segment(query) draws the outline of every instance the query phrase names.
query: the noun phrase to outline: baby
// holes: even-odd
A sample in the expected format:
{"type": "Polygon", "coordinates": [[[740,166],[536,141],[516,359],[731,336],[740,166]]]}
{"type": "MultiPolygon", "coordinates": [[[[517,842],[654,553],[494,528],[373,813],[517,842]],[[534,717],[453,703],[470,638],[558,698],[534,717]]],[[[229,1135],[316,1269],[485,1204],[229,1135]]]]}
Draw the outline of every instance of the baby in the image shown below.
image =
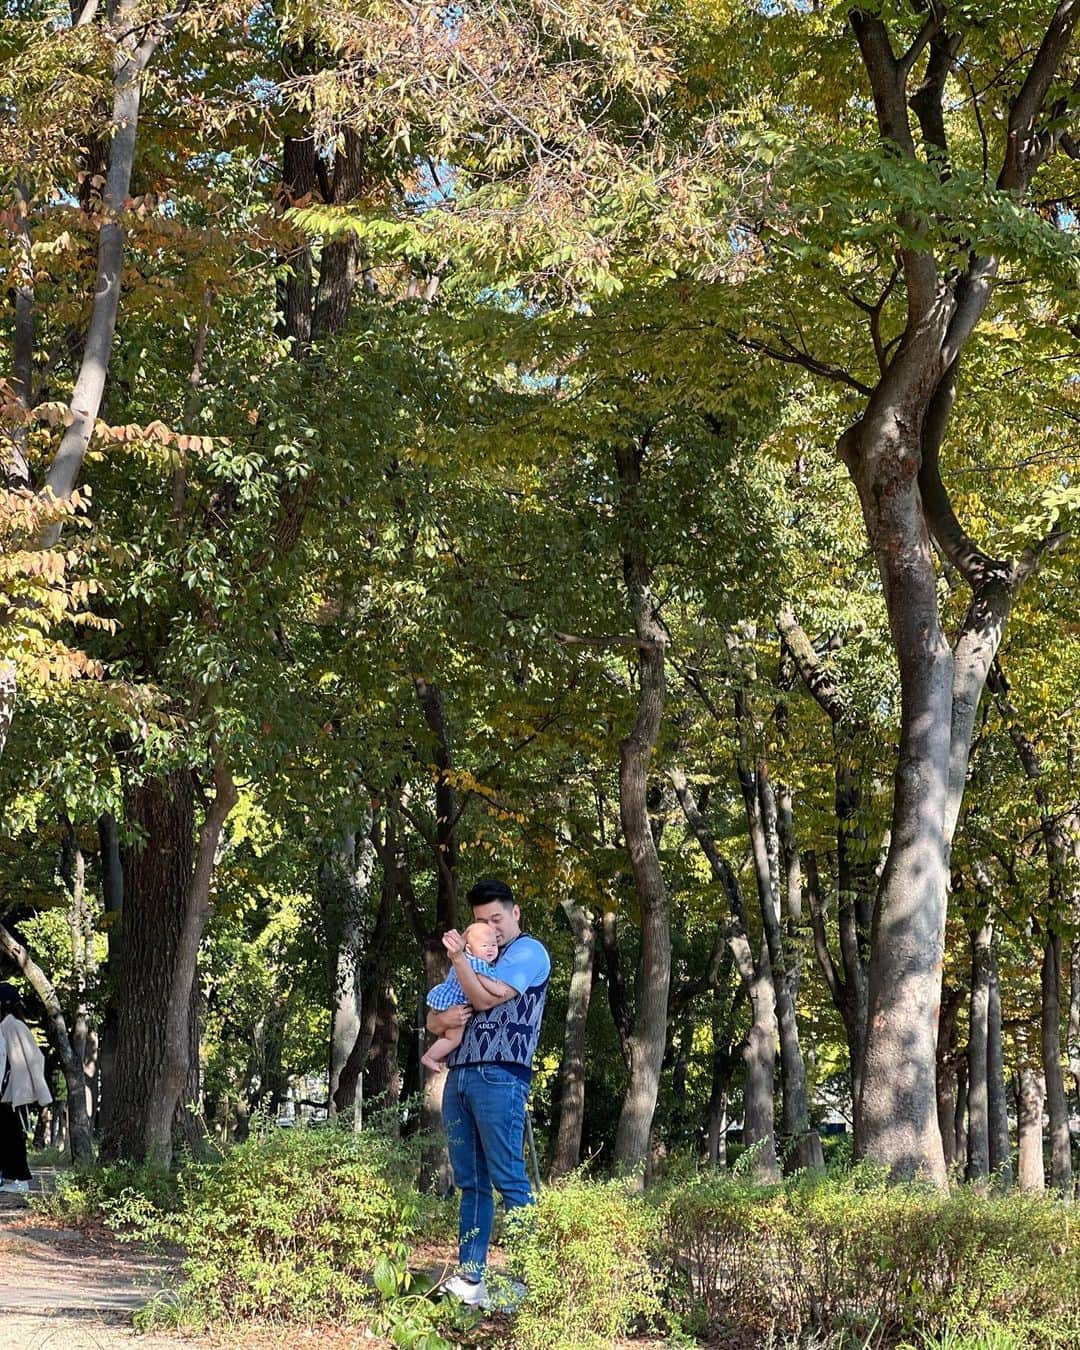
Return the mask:
{"type": "MultiPolygon", "coordinates": [[[[465,940],[465,954],[471,967],[485,986],[487,980],[498,980],[497,973],[491,963],[497,959],[499,951],[495,931],[487,922],[474,922],[465,929],[463,936],[465,940]]],[[[427,996],[427,1007],[440,1011],[470,1002],[452,968],[446,980],[430,989],[427,996]]],[[[421,1063],[430,1070],[438,1072],[445,1069],[445,1061],[462,1040],[465,1027],[459,1027],[438,1038],[421,1058],[421,1063]]],[[[499,992],[492,987],[489,992],[499,992]]]]}

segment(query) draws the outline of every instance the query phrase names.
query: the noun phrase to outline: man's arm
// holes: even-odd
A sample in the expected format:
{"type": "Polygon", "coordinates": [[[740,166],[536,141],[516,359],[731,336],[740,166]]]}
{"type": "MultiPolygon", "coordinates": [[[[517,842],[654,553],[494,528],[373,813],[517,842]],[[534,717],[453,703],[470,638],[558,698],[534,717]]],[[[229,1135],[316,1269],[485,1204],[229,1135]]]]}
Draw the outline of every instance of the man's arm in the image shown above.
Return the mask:
{"type": "Polygon", "coordinates": [[[472,1008],[479,1011],[487,1010],[517,996],[518,991],[511,986],[500,980],[478,975],[469,963],[463,949],[451,953],[451,963],[455,974],[472,1008]]]}
{"type": "Polygon", "coordinates": [[[426,1019],[427,1029],[436,1036],[446,1035],[449,1031],[462,1028],[468,1022],[473,1012],[473,1007],[468,1004],[459,1004],[444,1010],[429,1010],[426,1019]]]}

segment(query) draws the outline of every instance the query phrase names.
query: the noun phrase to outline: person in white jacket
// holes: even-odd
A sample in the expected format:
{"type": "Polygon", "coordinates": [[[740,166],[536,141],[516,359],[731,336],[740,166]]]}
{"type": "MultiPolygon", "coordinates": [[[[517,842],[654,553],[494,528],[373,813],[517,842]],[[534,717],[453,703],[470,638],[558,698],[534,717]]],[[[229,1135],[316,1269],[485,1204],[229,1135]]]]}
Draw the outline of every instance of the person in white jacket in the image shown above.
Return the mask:
{"type": "Polygon", "coordinates": [[[10,984],[0,984],[0,1181],[0,1192],[27,1194],[31,1177],[26,1151],[25,1108],[34,1102],[43,1107],[52,1101],[52,1096],[45,1079],[45,1060],[36,1040],[22,1019],[24,1010],[18,990],[10,984]]]}

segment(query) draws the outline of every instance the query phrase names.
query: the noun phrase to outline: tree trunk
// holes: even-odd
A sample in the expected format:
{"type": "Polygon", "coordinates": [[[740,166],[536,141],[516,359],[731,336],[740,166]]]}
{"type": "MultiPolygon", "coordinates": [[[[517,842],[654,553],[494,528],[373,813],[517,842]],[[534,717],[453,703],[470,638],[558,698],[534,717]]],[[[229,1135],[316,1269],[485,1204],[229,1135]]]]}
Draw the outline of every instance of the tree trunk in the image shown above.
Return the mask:
{"type": "MultiPolygon", "coordinates": [[[[220,761],[214,765],[215,794],[200,829],[193,870],[185,890],[184,905],[168,987],[163,1052],[145,1118],[145,1146],[147,1160],[158,1167],[168,1167],[173,1159],[173,1119],[192,1069],[191,1003],[196,981],[198,951],[212,909],[211,886],[216,855],[225,821],[239,798],[229,769],[220,761]]],[[[194,1060],[198,1071],[198,1042],[196,1037],[194,1060]]]]}
{"type": "Polygon", "coordinates": [[[381,864],[380,904],[365,956],[358,995],[360,1016],[359,1031],[340,1074],[334,1098],[338,1111],[354,1108],[354,1128],[361,1129],[363,1122],[363,1101],[370,1085],[369,1079],[383,1083],[379,1091],[388,1091],[391,1082],[397,1083],[397,1003],[387,983],[388,947],[391,938],[397,890],[397,880],[393,826],[388,816],[382,836],[374,826],[371,835],[371,844],[381,864]],[[392,1000],[394,1028],[392,1078],[389,1069],[368,1074],[368,1063],[384,1014],[384,1002],[388,997],[392,1000]]]}
{"type": "Polygon", "coordinates": [[[84,1074],[86,1113],[92,1127],[95,1114],[98,1092],[98,1036],[90,1020],[87,991],[96,974],[97,966],[94,949],[94,929],[91,909],[86,895],[85,860],[76,829],[67,817],[62,817],[61,826],[63,833],[61,870],[70,894],[69,926],[72,950],[72,974],[75,1002],[71,1031],[72,1052],[82,1061],[84,1074]]]}
{"type": "MultiPolygon", "coordinates": [[[[167,1004],[188,889],[194,864],[194,791],[190,772],[178,769],[164,777],[124,783],[125,819],[135,841],[124,851],[124,908],[112,929],[119,929],[119,962],[113,973],[115,984],[116,1048],[112,1071],[106,1084],[101,1114],[103,1157],[140,1160],[145,1156],[147,1112],[163,1054],[167,1004]]],[[[185,1090],[172,1124],[177,1145],[193,1146],[198,1133],[187,1103],[198,1100],[198,990],[192,985],[189,992],[189,1073],[185,1090]]]]}
{"type": "Polygon", "coordinates": [[[936,1108],[936,1054],[948,878],[945,818],[950,766],[953,660],[940,623],[933,556],[916,479],[921,456],[917,436],[909,432],[897,410],[881,411],[881,422],[864,428],[856,451],[849,432],[840,444],[858,488],[869,539],[877,555],[901,685],[901,734],[895,778],[890,846],[875,905],[869,973],[868,1026],[855,1142],[859,1156],[881,1164],[897,1179],[921,1177],[943,1188],[948,1182],[936,1108]]]}
{"type": "MultiPolygon", "coordinates": [[[[115,43],[109,167],[102,198],[102,214],[98,236],[97,268],[93,306],[82,359],[70,402],[72,420],[66,429],[44,484],[58,498],[69,498],[75,488],[101,404],[112,349],[122,283],[125,243],[124,215],[130,190],[140,109],[142,76],[166,28],[176,19],[142,25],[136,24],[134,0],[120,0],[109,26],[115,43]]],[[[49,529],[42,543],[51,547],[59,536],[59,525],[49,529]]]]}
{"type": "MultiPolygon", "coordinates": [[[[352,294],[357,282],[360,253],[360,240],[351,231],[343,238],[324,242],[319,267],[319,280],[313,320],[313,336],[338,333],[344,327],[352,294]]],[[[361,193],[365,169],[365,137],[353,127],[346,125],[341,128],[339,142],[335,154],[331,189],[328,204],[341,205],[353,200],[361,193]]]]}
{"type": "Polygon", "coordinates": [[[400,1018],[395,987],[385,982],[373,990],[370,999],[375,1009],[369,1052],[365,1058],[362,1085],[364,1101],[377,1101],[384,1107],[394,1107],[400,1099],[401,1088],[398,1055],[400,1035],[400,1018]]]}
{"type": "Polygon", "coordinates": [[[1049,1117],[1049,1137],[1052,1187],[1064,1198],[1072,1199],[1072,1169],[1068,1103],[1065,1091],[1061,1054],[1061,935],[1052,930],[1047,934],[1041,970],[1041,1042],[1046,1105],[1049,1117]]]}
{"type": "MultiPolygon", "coordinates": [[[[301,360],[306,356],[312,337],[312,255],[307,239],[298,231],[294,245],[280,257],[286,273],[279,278],[277,303],[280,331],[291,343],[291,353],[294,359],[301,360]]],[[[284,210],[309,197],[315,191],[317,159],[314,135],[310,133],[297,137],[286,135],[283,142],[283,173],[279,207],[284,210]]]]}
{"type": "Polygon", "coordinates": [[[710,1168],[727,1167],[728,1102],[731,1078],[742,1051],[734,1045],[735,1026],[742,1003],[746,996],[745,986],[740,984],[736,990],[722,1024],[714,1014],[713,1025],[714,1044],[710,1093],[706,1117],[705,1140],[706,1159],[710,1168]]]}
{"type": "Polygon", "coordinates": [[[328,1109],[331,1116],[355,1104],[356,1075],[352,1076],[351,1093],[342,1093],[342,1079],[362,1030],[362,957],[365,934],[365,908],[374,864],[374,849],[367,831],[360,839],[350,832],[327,844],[318,872],[318,894],[329,956],[331,989],[331,1020],[328,1109]]]}
{"type": "Polygon", "coordinates": [[[629,1068],[631,1022],[627,999],[621,949],[619,943],[618,917],[614,910],[605,909],[601,917],[599,933],[603,955],[610,1012],[617,1033],[624,1062],[629,1068]]]}
{"type": "Polygon", "coordinates": [[[987,922],[971,933],[972,956],[968,1056],[968,1140],[966,1178],[969,1182],[983,1183],[990,1176],[990,1147],[988,1093],[988,1024],[991,972],[992,926],[987,922]]]}
{"type": "Polygon", "coordinates": [[[596,933],[591,914],[570,898],[561,903],[574,937],[574,955],[568,995],[560,1073],[559,1116],[550,1171],[552,1179],[567,1174],[579,1165],[585,1101],[585,1064],[587,1045],[588,1016],[593,980],[596,933]]]}
{"type": "Polygon", "coordinates": [[[959,1055],[956,1061],[957,1082],[955,1111],[953,1125],[955,1167],[958,1174],[966,1169],[967,1153],[967,1130],[966,1126],[968,1089],[967,1078],[967,1055],[959,1055]]]}
{"type": "Polygon", "coordinates": [[[1022,729],[1016,710],[1008,698],[1008,685],[999,664],[994,667],[989,682],[1037,804],[1046,854],[1049,882],[1045,943],[1041,972],[1041,1040],[1046,1102],[1050,1122],[1051,1184],[1063,1197],[1072,1198],[1072,1172],[1069,1112],[1062,1069],[1061,1037],[1062,943],[1056,926],[1062,915],[1073,917],[1077,906],[1077,896],[1070,865],[1072,851],[1064,822],[1054,813],[1043,778],[1043,765],[1035,745],[1022,729]]]}
{"type": "Polygon", "coordinates": [[[962,989],[951,989],[943,999],[941,1009],[937,1053],[937,1108],[939,1129],[942,1137],[943,1150],[947,1168],[953,1173],[957,1161],[956,1122],[958,1087],[958,1040],[957,1017],[963,998],[962,989]]]}
{"type": "Polygon", "coordinates": [[[987,1066],[990,1161],[991,1174],[996,1186],[1003,1190],[1010,1188],[1013,1180],[1007,1098],[1004,1071],[1004,1056],[1001,1000],[996,947],[992,948],[988,1013],[987,1066]]]}
{"type": "MultiPolygon", "coordinates": [[[[810,1104],[806,1094],[806,1066],[799,1043],[799,1027],[795,1015],[795,997],[780,925],[779,870],[779,815],[764,759],[759,759],[753,775],[740,766],[740,777],[757,876],[757,894],[774,987],[780,1043],[780,1093],[784,1162],[788,1170],[826,1166],[817,1130],[810,1130],[810,1104]]],[[[794,828],[792,824],[787,849],[794,850],[794,828]]]]}
{"type": "Polygon", "coordinates": [[[816,957],[834,1004],[841,1017],[848,1042],[853,1111],[856,1121],[861,1091],[868,1002],[867,962],[873,906],[874,874],[865,857],[866,830],[862,815],[862,793],[857,765],[859,738],[869,730],[858,723],[831,673],[823,665],[815,647],[788,606],[783,607],[777,620],[786,653],[792,658],[806,689],[829,717],[833,735],[837,924],[840,958],[840,969],[833,960],[826,927],[827,904],[820,887],[816,853],[809,851],[806,856],[806,882],[816,957]]]}
{"type": "Polygon", "coordinates": [[[98,1097],[96,1118],[100,1118],[102,1095],[111,1091],[115,1076],[118,1006],[117,973],[121,968],[123,894],[124,890],[123,868],[116,820],[111,813],[104,813],[98,819],[99,862],[106,928],[107,952],[105,967],[109,992],[102,1015],[98,1059],[98,1097]]]}
{"type": "Polygon", "coordinates": [[[776,1150],[774,1112],[774,1064],[776,1055],[777,1029],[775,1010],[775,991],[769,966],[767,947],[764,943],[750,989],[752,1020],[742,1049],[745,1069],[743,1142],[746,1147],[755,1149],[753,1176],[763,1182],[771,1182],[780,1178],[776,1150]]]}
{"type": "Polygon", "coordinates": [[[651,573],[635,512],[645,446],[643,442],[618,450],[617,466],[622,485],[620,507],[624,528],[624,577],[638,643],[638,707],[633,729],[620,745],[620,817],[640,910],[640,944],[636,975],[634,1024],[629,1040],[630,1063],[629,1077],[615,1140],[615,1161],[642,1185],[666,1042],[671,957],[668,901],[648,812],[648,768],[659,734],[666,692],[665,651],[667,634],[655,610],[651,590],[651,573]]]}
{"type": "Polygon", "coordinates": [[[737,878],[709,831],[682,771],[675,766],[668,772],[689,825],[709,863],[713,877],[723,888],[731,918],[726,939],[745,991],[751,1002],[751,1026],[741,1048],[746,1073],[743,1135],[747,1147],[756,1146],[754,1174],[763,1181],[775,1180],[779,1175],[776,1156],[774,1110],[774,1069],[777,1029],[775,1011],[775,991],[770,971],[767,944],[763,942],[759,961],[754,963],[748,935],[748,916],[737,878]]]}
{"type": "Polygon", "coordinates": [[[1070,1073],[1073,1082],[1074,1102],[1076,1109],[1080,1112],[1080,937],[1075,937],[1071,946],[1069,981],[1069,1012],[1067,1036],[1067,1050],[1070,1073]]]}
{"type": "MultiPolygon", "coordinates": [[[[421,1191],[435,1189],[441,1194],[447,1194],[453,1184],[448,1152],[441,1133],[441,1110],[445,1073],[433,1073],[420,1066],[418,1054],[416,1059],[421,1095],[419,1126],[422,1133],[434,1142],[425,1147],[421,1159],[419,1182],[421,1191]]],[[[415,894],[410,873],[398,854],[396,828],[389,824],[383,856],[393,868],[398,896],[419,945],[423,964],[423,991],[428,990],[445,978],[448,964],[441,938],[442,924],[438,915],[436,931],[429,932],[415,894]]],[[[417,1009],[418,1047],[423,1043],[426,1008],[422,995],[417,1009]]],[[[447,887],[443,895],[450,897],[456,893],[454,888],[447,887]]],[[[406,1062],[412,1062],[412,1049],[406,1062]]]]}
{"type": "Polygon", "coordinates": [[[87,1111],[86,1084],[82,1057],[73,1046],[57,994],[51,983],[25,947],[6,927],[0,924],[0,949],[16,965],[39,999],[44,1009],[50,1041],[60,1061],[68,1092],[69,1137],[73,1164],[89,1167],[93,1162],[93,1150],[89,1115],[87,1111]]]}
{"type": "Polygon", "coordinates": [[[1017,1082],[1017,1106],[1019,1149],[1019,1186],[1022,1191],[1040,1191],[1045,1189],[1045,1175],[1043,1151],[1043,1088],[1040,1080],[1033,1067],[1023,1066],[1019,1071],[1017,1082]]]}

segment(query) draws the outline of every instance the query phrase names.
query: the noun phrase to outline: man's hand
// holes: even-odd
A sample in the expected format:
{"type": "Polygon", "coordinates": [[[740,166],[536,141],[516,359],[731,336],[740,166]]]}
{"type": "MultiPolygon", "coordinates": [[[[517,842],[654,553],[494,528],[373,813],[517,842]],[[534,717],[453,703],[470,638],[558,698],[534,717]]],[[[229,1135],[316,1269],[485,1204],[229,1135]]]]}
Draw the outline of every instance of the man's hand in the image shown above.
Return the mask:
{"type": "Polygon", "coordinates": [[[455,955],[464,953],[466,944],[462,935],[457,929],[451,929],[444,933],[442,939],[444,947],[452,960],[455,955]]]}
{"type": "Polygon", "coordinates": [[[441,1011],[430,1011],[427,1016],[426,1023],[428,1030],[437,1036],[445,1035],[450,1031],[464,1027],[472,1015],[474,1010],[470,1004],[460,1004],[441,1011]]]}

